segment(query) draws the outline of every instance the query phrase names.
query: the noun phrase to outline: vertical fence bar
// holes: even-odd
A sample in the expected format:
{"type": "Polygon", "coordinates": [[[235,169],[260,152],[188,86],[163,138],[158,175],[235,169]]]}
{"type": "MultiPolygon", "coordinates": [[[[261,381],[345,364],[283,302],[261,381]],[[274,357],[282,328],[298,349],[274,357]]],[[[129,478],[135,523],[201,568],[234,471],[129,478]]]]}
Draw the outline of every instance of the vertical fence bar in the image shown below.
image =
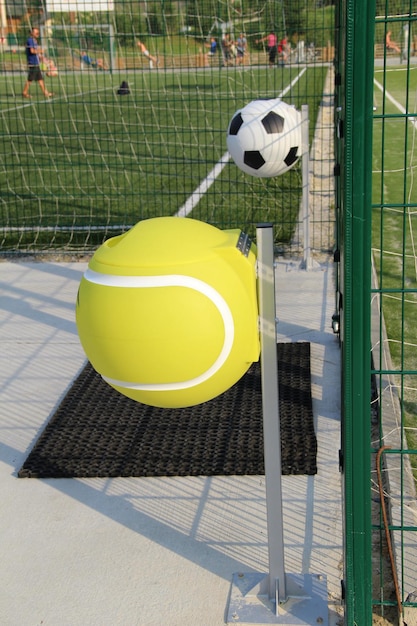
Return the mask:
{"type": "Polygon", "coordinates": [[[343,283],[341,287],[343,319],[342,359],[343,363],[342,394],[343,419],[342,434],[342,462],[344,474],[345,522],[345,620],[347,626],[359,625],[368,626],[372,625],[372,551],[370,450],[371,446],[370,413],[370,331],[372,156],[372,129],[374,54],[373,50],[375,1],[345,0],[345,38],[342,52],[344,92],[341,116],[344,130],[342,139],[343,163],[341,170],[341,200],[343,239],[342,245],[343,283]]]}

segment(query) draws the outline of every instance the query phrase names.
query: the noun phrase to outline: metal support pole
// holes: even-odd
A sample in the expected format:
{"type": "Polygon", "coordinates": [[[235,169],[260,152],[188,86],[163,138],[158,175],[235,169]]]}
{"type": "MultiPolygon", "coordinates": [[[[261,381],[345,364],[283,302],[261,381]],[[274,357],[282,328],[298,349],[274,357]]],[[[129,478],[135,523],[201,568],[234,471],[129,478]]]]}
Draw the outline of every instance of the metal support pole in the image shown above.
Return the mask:
{"type": "Polygon", "coordinates": [[[277,591],[280,603],[286,599],[282,501],[281,458],[281,441],[280,434],[276,323],[275,282],[274,277],[273,234],[272,224],[262,224],[257,227],[258,264],[258,296],[260,316],[261,358],[261,372],[263,415],[265,479],[266,489],[267,519],[269,566],[269,581],[268,590],[269,599],[275,601],[277,591]]]}
{"type": "Polygon", "coordinates": [[[304,269],[308,270],[312,268],[310,236],[310,222],[309,199],[309,172],[310,168],[309,153],[309,110],[308,105],[303,104],[301,108],[301,116],[302,120],[301,124],[302,144],[303,148],[302,161],[302,196],[303,232],[303,261],[302,265],[304,269]]]}
{"type": "Polygon", "coordinates": [[[258,266],[258,294],[261,346],[261,364],[265,474],[268,540],[269,574],[236,572],[233,576],[227,615],[227,624],[273,624],[305,626],[318,623],[328,626],[327,587],[326,577],[321,575],[297,574],[285,574],[284,560],[281,452],[279,413],[279,397],[277,351],[273,227],[270,223],[257,226],[258,266]]]}

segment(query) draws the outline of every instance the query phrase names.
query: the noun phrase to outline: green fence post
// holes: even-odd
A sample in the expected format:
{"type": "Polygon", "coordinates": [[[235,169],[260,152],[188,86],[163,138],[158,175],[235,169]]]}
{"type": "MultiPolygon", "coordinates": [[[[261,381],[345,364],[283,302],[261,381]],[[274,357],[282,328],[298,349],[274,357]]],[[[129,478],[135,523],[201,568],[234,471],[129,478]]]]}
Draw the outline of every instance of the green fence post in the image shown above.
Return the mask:
{"type": "Polygon", "coordinates": [[[345,622],[347,626],[370,626],[372,622],[371,500],[370,451],[371,446],[370,415],[370,299],[371,277],[371,213],[373,66],[373,53],[375,0],[345,0],[343,17],[345,31],[342,78],[344,98],[341,115],[344,146],[341,173],[341,216],[343,232],[341,244],[342,276],[342,322],[343,326],[342,355],[342,404],[343,408],[342,451],[344,478],[345,534],[345,622]]]}

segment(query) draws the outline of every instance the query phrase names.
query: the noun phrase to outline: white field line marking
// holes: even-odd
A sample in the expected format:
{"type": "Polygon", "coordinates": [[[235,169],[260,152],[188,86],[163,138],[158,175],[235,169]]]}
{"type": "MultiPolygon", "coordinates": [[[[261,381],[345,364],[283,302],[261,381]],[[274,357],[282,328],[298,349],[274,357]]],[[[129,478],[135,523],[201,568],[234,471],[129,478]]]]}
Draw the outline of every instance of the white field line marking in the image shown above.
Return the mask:
{"type": "MultiPolygon", "coordinates": [[[[231,157],[227,150],[202,182],[195,190],[178,211],[173,215],[176,217],[185,217],[190,214],[204,195],[215,181],[229,161],[231,157]]],[[[292,81],[277,97],[284,97],[300,79],[306,71],[307,67],[304,67],[292,81]]]]}
{"type": "MultiPolygon", "coordinates": [[[[374,77],[374,83],[386,98],[403,114],[407,114],[406,110],[401,103],[399,103],[386,89],[384,93],[383,85],[381,85],[374,77]]],[[[410,211],[410,207],[407,207],[407,214],[411,236],[411,240],[413,251],[415,270],[415,274],[417,277],[417,260],[415,240],[413,230],[413,225],[411,221],[411,218],[414,213],[410,211]]],[[[414,126],[412,146],[412,153],[410,163],[413,161],[415,140],[415,132],[417,128],[417,120],[414,116],[407,119],[414,126]]],[[[410,203],[414,184],[414,177],[413,168],[410,166],[410,176],[411,182],[408,197],[408,203],[410,203]]]]}
{"type": "MultiPolygon", "coordinates": [[[[67,102],[69,97],[84,97],[89,94],[99,93],[102,92],[113,91],[113,88],[108,87],[104,87],[99,89],[75,92],[69,95],[65,93],[56,93],[52,98],[46,98],[42,99],[41,95],[39,93],[39,97],[32,98],[28,101],[23,102],[12,107],[0,110],[0,114],[3,115],[27,108],[35,104],[51,104],[58,101],[58,100],[67,102]]],[[[20,97],[17,93],[16,98],[20,97]]]]}
{"type": "MultiPolygon", "coordinates": [[[[381,92],[402,114],[407,114],[405,107],[400,103],[386,90],[385,91],[382,84],[374,78],[374,83],[381,92]]],[[[415,117],[410,117],[409,122],[417,129],[417,121],[415,117]]]]}
{"type": "Polygon", "coordinates": [[[186,217],[192,211],[220,174],[230,159],[230,155],[227,150],[214,167],[186,201],[174,216],[177,217],[186,217]]]}

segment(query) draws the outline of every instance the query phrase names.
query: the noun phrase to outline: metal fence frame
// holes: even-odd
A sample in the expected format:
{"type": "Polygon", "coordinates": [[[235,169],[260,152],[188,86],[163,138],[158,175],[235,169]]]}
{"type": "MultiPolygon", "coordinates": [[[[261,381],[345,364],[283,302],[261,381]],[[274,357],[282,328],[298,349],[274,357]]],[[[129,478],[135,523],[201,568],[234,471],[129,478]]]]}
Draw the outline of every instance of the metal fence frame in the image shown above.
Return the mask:
{"type": "MultiPolygon", "coordinates": [[[[394,380],[395,376],[401,379],[407,372],[392,366],[380,299],[383,294],[373,267],[372,256],[373,201],[372,192],[375,29],[376,31],[376,0],[340,0],[336,6],[335,103],[335,132],[337,239],[335,258],[337,265],[336,308],[335,318],[340,324],[340,338],[342,353],[342,444],[340,458],[344,489],[344,572],[342,584],[345,606],[345,625],[370,626],[373,622],[373,611],[383,615],[385,607],[398,611],[400,621],[417,609],[413,593],[416,587],[414,558],[416,543],[416,492],[410,464],[403,421],[402,390],[394,380]],[[390,574],[397,598],[384,598],[384,582],[378,590],[374,580],[382,573],[377,572],[376,559],[384,560],[387,552],[392,553],[390,574]],[[380,488],[379,498],[374,492],[380,488]],[[375,439],[375,428],[379,433],[375,439]]],[[[388,16],[389,6],[386,2],[386,20],[411,20],[411,2],[403,16],[388,16]]],[[[405,57],[401,54],[396,62],[402,63],[405,57]]]]}

